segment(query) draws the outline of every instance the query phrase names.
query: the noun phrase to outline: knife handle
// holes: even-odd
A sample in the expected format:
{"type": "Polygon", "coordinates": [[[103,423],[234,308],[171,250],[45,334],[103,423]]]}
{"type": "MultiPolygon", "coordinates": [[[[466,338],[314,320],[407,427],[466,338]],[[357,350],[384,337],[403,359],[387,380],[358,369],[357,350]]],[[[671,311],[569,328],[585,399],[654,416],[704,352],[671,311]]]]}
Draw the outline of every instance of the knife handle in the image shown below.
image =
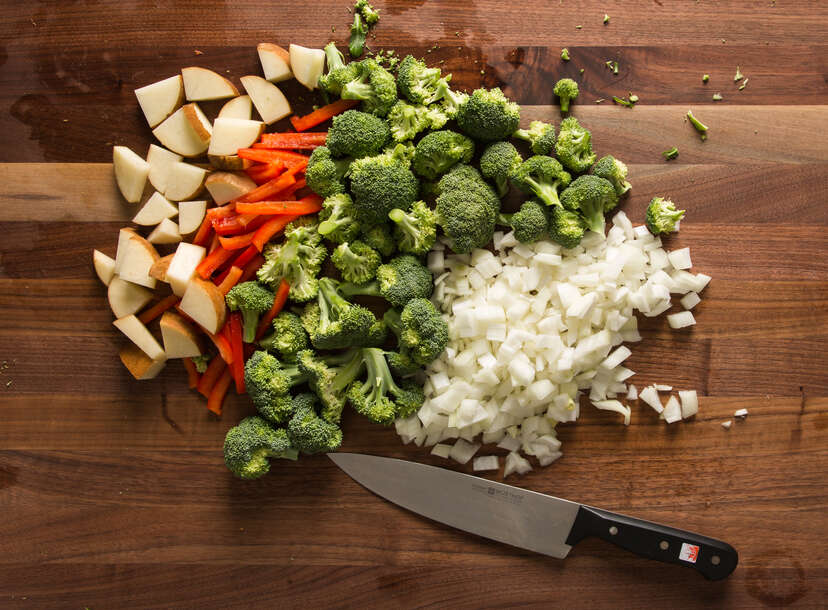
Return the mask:
{"type": "Polygon", "coordinates": [[[738,562],[738,553],[727,543],[701,535],[592,507],[581,505],[566,542],[571,547],[584,538],[592,536],[600,538],[643,557],[694,568],[710,580],[724,579],[733,572],[738,562]]]}

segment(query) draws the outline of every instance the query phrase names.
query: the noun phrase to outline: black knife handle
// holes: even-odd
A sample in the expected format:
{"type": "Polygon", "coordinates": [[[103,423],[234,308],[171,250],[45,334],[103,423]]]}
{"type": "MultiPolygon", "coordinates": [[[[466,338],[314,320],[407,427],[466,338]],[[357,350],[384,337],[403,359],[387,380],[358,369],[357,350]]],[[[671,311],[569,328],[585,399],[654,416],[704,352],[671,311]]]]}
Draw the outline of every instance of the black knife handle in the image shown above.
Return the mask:
{"type": "Polygon", "coordinates": [[[566,542],[571,547],[584,538],[592,536],[600,538],[643,557],[693,568],[702,573],[708,580],[717,580],[725,578],[733,572],[738,562],[738,553],[727,543],[697,534],[596,508],[581,505],[566,542]]]}

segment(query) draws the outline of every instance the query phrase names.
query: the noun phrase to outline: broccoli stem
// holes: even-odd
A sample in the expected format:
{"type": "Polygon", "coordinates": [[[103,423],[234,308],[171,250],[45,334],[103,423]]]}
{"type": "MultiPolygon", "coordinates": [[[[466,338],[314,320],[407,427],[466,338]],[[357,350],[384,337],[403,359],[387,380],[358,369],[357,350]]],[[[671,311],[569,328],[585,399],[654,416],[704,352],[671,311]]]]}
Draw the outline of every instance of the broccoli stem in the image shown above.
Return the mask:
{"type": "Polygon", "coordinates": [[[372,96],[373,92],[372,86],[368,83],[359,82],[355,81],[351,81],[344,86],[342,90],[341,96],[343,99],[366,100],[372,96]]]}
{"type": "Polygon", "coordinates": [[[678,156],[679,152],[677,148],[678,147],[673,146],[670,150],[665,151],[662,153],[666,160],[670,160],[674,159],[678,156]]]}
{"type": "Polygon", "coordinates": [[[259,313],[253,310],[241,309],[243,328],[242,339],[244,343],[253,343],[255,340],[256,331],[259,320],[259,313]]]}
{"type": "Polygon", "coordinates": [[[361,285],[350,283],[342,283],[339,287],[339,292],[343,295],[350,297],[351,296],[375,296],[380,297],[381,295],[379,284],[375,279],[374,281],[361,285]]]}
{"type": "Polygon", "coordinates": [[[702,123],[693,115],[692,110],[688,110],[687,114],[687,118],[693,126],[701,135],[701,139],[705,140],[707,137],[706,133],[708,129],[708,127],[702,123]]]}
{"type": "Polygon", "coordinates": [[[568,112],[570,100],[569,98],[564,96],[565,97],[560,97],[560,106],[561,112],[568,112]]]}
{"type": "Polygon", "coordinates": [[[388,309],[382,318],[390,330],[399,338],[402,330],[401,316],[399,312],[393,309],[388,309]]]}

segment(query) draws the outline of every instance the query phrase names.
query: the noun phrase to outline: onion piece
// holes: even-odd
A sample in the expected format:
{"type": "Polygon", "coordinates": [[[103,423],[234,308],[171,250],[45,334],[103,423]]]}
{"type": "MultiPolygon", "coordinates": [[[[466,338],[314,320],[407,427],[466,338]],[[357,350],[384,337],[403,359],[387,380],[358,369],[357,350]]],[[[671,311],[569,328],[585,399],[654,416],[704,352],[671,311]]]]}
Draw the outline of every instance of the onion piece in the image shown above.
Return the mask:
{"type": "Polygon", "coordinates": [[[473,461],[473,471],[495,471],[499,469],[499,460],[497,456],[491,455],[487,456],[476,457],[473,461]]]}
{"type": "Polygon", "coordinates": [[[449,458],[452,447],[453,446],[445,444],[439,443],[434,445],[431,451],[431,454],[442,458],[449,458]]]}
{"type": "Polygon", "coordinates": [[[682,419],[680,403],[675,396],[671,396],[664,407],[663,416],[667,424],[674,423],[682,419]]]}
{"type": "Polygon", "coordinates": [[[690,390],[688,391],[680,391],[678,392],[681,403],[681,413],[682,419],[686,419],[694,415],[698,412],[698,398],[696,390],[690,390]]]}

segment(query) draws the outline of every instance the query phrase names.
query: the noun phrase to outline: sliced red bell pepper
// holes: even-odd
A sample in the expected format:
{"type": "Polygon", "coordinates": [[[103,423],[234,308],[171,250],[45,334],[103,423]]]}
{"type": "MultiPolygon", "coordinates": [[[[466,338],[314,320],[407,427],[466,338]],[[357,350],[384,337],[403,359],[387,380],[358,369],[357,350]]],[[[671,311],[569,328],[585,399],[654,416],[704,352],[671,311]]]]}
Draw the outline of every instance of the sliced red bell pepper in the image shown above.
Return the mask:
{"type": "Polygon", "coordinates": [[[293,116],[289,119],[292,125],[298,132],[302,132],[312,128],[349,109],[354,107],[360,103],[358,100],[347,100],[341,99],[316,110],[307,115],[300,117],[293,116]]]}
{"type": "Polygon", "coordinates": [[[261,317],[256,333],[257,342],[267,331],[272,321],[283,308],[287,300],[289,292],[289,285],[283,278],[275,294],[273,306],[261,317]]]}

